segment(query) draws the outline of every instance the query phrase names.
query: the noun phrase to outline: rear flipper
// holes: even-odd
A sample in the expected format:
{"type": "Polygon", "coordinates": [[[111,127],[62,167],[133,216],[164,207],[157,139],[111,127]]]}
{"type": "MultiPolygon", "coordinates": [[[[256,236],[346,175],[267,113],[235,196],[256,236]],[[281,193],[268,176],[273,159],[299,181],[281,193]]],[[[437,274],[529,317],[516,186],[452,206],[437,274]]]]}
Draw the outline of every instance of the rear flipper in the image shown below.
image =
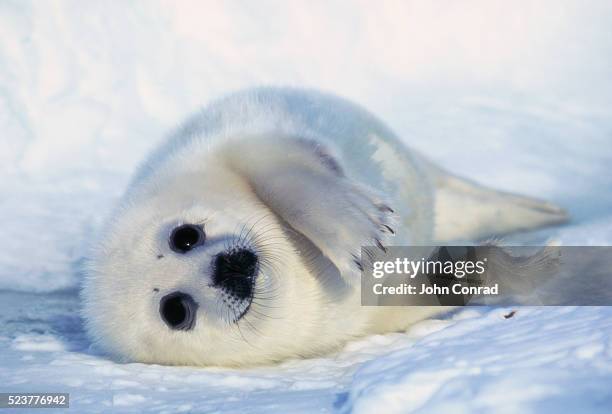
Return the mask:
{"type": "Polygon", "coordinates": [[[473,182],[453,176],[430,165],[429,170],[436,188],[435,199],[435,218],[434,241],[441,242],[457,240],[468,241],[482,240],[482,239],[566,222],[569,218],[567,212],[561,208],[550,203],[532,198],[494,190],[479,185],[473,182]]]}

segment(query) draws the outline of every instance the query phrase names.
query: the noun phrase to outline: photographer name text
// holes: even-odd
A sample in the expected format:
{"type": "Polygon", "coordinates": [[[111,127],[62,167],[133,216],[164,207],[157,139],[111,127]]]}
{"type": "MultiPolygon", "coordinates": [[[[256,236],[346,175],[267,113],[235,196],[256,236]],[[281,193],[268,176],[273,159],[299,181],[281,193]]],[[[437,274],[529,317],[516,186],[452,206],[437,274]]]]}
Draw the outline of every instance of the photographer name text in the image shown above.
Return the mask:
{"type": "Polygon", "coordinates": [[[416,285],[405,283],[395,286],[385,286],[381,283],[373,284],[373,293],[376,295],[448,295],[452,294],[473,295],[499,295],[499,285],[495,284],[491,286],[466,286],[461,283],[456,283],[450,286],[440,286],[436,284],[429,285],[424,283],[416,285]]]}

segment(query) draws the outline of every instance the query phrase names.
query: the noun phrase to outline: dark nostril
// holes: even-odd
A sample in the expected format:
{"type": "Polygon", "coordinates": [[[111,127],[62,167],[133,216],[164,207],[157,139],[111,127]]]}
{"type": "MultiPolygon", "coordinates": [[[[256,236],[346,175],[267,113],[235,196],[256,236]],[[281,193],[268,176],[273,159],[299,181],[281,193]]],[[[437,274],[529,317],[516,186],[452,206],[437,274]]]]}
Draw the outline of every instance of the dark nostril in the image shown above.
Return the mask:
{"type": "Polygon", "coordinates": [[[160,302],[160,307],[159,309],[162,320],[173,330],[191,330],[195,326],[196,314],[198,305],[190,295],[180,292],[173,292],[163,297],[160,302]]]}

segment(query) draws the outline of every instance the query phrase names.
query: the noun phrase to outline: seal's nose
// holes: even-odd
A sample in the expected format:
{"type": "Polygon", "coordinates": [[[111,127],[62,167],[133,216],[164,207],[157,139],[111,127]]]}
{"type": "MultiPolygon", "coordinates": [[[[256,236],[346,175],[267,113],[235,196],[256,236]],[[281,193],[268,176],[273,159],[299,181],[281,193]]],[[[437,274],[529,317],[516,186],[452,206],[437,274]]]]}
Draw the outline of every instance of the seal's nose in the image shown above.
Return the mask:
{"type": "Polygon", "coordinates": [[[233,297],[240,300],[244,300],[252,297],[254,286],[254,280],[257,273],[258,261],[258,257],[253,251],[246,249],[241,249],[235,251],[222,253],[216,256],[214,263],[213,286],[223,289],[233,297]]]}
{"type": "Polygon", "coordinates": [[[198,305],[190,295],[180,292],[173,292],[163,297],[160,301],[159,311],[162,319],[168,327],[174,330],[192,330],[195,326],[196,316],[198,305]]]}

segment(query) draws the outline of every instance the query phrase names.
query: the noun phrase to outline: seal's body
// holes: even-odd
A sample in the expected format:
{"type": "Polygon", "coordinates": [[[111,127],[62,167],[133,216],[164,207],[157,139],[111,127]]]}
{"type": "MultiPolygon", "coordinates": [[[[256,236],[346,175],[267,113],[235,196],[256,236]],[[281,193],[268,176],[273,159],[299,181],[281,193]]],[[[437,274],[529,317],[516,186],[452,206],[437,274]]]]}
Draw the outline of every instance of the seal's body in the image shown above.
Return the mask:
{"type": "Polygon", "coordinates": [[[260,89],[235,94],[213,104],[194,117],[150,157],[137,173],[93,255],[84,289],[85,313],[89,334],[105,349],[126,360],[171,364],[220,365],[242,366],[271,362],[291,357],[317,355],[337,348],[353,337],[396,330],[444,310],[430,307],[360,307],[360,246],[424,244],[471,240],[565,221],[565,212],[545,202],[489,190],[444,172],[404,146],[392,132],[366,111],[339,98],[310,91],[279,89],[260,89]]]}

